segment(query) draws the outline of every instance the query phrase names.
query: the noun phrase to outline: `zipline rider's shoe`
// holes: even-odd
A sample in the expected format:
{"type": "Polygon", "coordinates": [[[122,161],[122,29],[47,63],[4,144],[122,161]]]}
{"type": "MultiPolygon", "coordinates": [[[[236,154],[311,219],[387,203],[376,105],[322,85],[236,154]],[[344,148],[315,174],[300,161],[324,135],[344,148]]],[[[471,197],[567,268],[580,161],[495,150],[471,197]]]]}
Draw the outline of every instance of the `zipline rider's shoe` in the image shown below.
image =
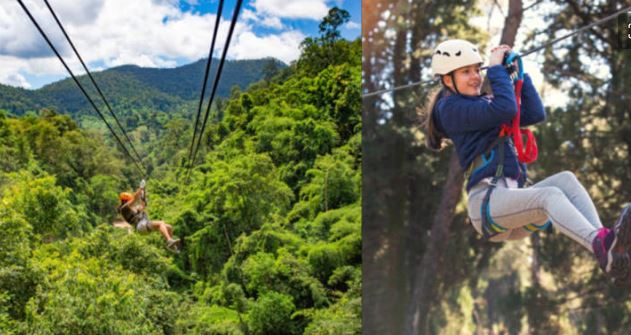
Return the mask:
{"type": "Polygon", "coordinates": [[[167,249],[168,249],[174,252],[179,253],[180,240],[178,239],[172,239],[167,242],[167,249]]]}
{"type": "Polygon", "coordinates": [[[617,284],[631,283],[631,206],[628,206],[623,209],[619,218],[612,229],[604,228],[601,229],[592,243],[592,247],[601,269],[614,279],[617,284]]]}

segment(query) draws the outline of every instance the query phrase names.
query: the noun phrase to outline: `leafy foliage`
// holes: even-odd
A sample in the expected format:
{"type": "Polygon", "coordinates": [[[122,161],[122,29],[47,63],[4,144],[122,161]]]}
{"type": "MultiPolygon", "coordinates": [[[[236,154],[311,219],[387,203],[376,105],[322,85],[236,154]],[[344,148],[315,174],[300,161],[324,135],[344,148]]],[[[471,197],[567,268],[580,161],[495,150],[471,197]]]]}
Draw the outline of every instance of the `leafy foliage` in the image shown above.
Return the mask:
{"type": "MultiPolygon", "coordinates": [[[[121,67],[96,74],[119,113],[148,173],[148,216],[171,223],[184,248],[180,254],[168,253],[159,233],[141,235],[108,225],[116,218],[117,193],[138,184],[137,172],[105,134],[101,121],[85,113],[85,105],[70,82],[63,81],[35,91],[0,89],[11,112],[0,111],[0,229],[7,233],[0,238],[0,332],[11,334],[300,334],[359,334],[361,278],[360,142],[360,43],[335,38],[334,43],[316,43],[308,49],[315,54],[337,55],[330,65],[306,53],[288,68],[272,60],[251,63],[235,62],[229,68],[241,67],[249,72],[236,83],[242,86],[214,104],[189,183],[182,165],[188,156],[196,94],[201,62],[172,71],[121,67]],[[176,70],[181,81],[165,80],[176,70]],[[47,105],[72,115],[59,115],[47,105]],[[266,77],[244,90],[245,84],[266,77]]],[[[337,25],[333,20],[327,33],[334,35],[337,25]]],[[[236,77],[227,67],[224,78],[236,77]]]]}

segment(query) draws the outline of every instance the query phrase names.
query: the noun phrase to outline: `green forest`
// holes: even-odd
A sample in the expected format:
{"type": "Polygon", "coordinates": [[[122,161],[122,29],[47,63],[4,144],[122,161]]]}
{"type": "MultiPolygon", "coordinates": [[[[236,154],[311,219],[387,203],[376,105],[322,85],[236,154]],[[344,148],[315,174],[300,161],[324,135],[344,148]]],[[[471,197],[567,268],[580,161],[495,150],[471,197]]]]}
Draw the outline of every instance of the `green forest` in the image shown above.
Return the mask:
{"type": "MultiPolygon", "coordinates": [[[[176,104],[159,104],[165,85],[136,86],[137,80],[110,91],[107,83],[102,87],[147,166],[148,215],[152,220],[163,220],[174,226],[174,235],[183,240],[181,253],[168,252],[159,233],[144,235],[113,227],[119,192],[135,190],[141,178],[92,111],[79,109],[68,115],[63,98],[54,106],[32,106],[27,94],[16,101],[4,95],[0,125],[0,334],[361,334],[361,89],[361,42],[340,39],[336,25],[324,20],[320,36],[304,39],[300,58],[288,66],[266,66],[260,79],[246,88],[233,87],[229,94],[212,105],[211,118],[201,142],[200,157],[187,184],[185,163],[191,139],[197,97],[189,92],[172,92],[168,99],[182,99],[176,104]]],[[[100,74],[113,88],[115,81],[106,79],[116,71],[100,74]]],[[[78,89],[67,103],[78,104],[78,89]]]]}
{"type": "MultiPolygon", "coordinates": [[[[484,241],[467,220],[467,200],[463,176],[453,144],[438,154],[425,147],[422,108],[437,85],[415,86],[363,99],[364,180],[362,188],[373,196],[363,198],[364,329],[371,329],[373,334],[631,334],[631,297],[629,287],[617,287],[598,266],[593,254],[556,230],[536,233],[523,240],[494,243],[484,241]]],[[[631,200],[631,52],[618,48],[617,19],[592,27],[525,57],[527,73],[541,72],[534,83],[542,96],[547,116],[546,121],[531,128],[537,139],[540,158],[528,167],[529,177],[535,182],[562,171],[572,171],[591,195],[604,226],[612,228],[623,206],[631,200]]],[[[496,45],[507,44],[520,54],[609,16],[631,5],[630,1],[493,1],[487,0],[435,1],[363,0],[364,93],[432,79],[430,69],[432,52],[438,43],[460,37],[478,45],[487,65],[489,50],[496,45]]]]}

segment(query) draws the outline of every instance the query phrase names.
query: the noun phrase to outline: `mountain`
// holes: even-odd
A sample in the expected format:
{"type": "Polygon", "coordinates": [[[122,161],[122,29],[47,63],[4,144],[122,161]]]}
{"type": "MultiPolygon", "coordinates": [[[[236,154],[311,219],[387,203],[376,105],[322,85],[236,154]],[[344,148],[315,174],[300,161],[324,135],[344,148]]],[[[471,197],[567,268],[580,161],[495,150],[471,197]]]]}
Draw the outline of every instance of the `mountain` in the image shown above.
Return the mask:
{"type": "MultiPolygon", "coordinates": [[[[142,108],[163,111],[168,111],[184,103],[198,101],[207,59],[201,59],[196,62],[175,68],[164,69],[139,67],[134,65],[125,65],[93,73],[94,78],[115,111],[142,108]]],[[[5,109],[18,116],[30,110],[38,110],[42,108],[50,108],[62,113],[68,113],[76,117],[87,113],[94,113],[89,103],[71,78],[69,78],[45,86],[36,90],[29,90],[0,84],[0,109],[5,109]]],[[[250,84],[264,79],[266,69],[272,64],[279,69],[287,66],[277,59],[267,58],[254,60],[233,60],[225,62],[216,95],[220,97],[227,97],[234,85],[244,89],[250,84]]],[[[103,103],[86,75],[77,77],[100,109],[103,103]]],[[[206,97],[209,97],[212,84],[219,63],[219,59],[213,59],[207,86],[206,97]]]]}

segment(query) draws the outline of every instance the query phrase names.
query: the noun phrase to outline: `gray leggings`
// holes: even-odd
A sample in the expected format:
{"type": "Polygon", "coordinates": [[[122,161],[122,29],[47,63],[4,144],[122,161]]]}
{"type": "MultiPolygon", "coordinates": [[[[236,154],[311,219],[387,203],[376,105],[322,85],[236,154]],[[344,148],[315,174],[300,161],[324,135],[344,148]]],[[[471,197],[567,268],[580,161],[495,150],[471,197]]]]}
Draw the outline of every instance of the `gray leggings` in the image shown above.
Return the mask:
{"type": "MultiPolygon", "coordinates": [[[[598,230],[603,227],[593,202],[585,189],[580,183],[572,172],[564,171],[549,177],[527,188],[509,188],[501,180],[493,192],[490,199],[490,214],[495,222],[508,230],[495,236],[489,240],[496,242],[509,240],[522,239],[532,233],[524,228],[529,224],[543,225],[546,221],[551,220],[554,228],[579,243],[591,252],[592,248],[591,243],[598,230]]],[[[487,189],[489,185],[487,181],[482,181],[469,190],[468,213],[476,230],[481,234],[481,205],[487,189]]]]}

